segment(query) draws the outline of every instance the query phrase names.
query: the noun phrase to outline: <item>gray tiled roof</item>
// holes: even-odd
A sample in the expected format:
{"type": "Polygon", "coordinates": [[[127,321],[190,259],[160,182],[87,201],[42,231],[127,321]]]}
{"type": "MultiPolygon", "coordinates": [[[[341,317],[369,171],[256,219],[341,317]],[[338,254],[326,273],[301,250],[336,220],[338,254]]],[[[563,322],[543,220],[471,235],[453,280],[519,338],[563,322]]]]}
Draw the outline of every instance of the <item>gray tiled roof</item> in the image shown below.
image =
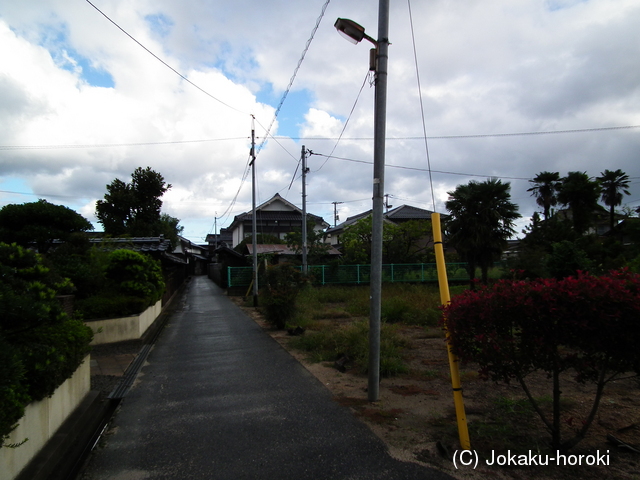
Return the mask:
{"type": "Polygon", "coordinates": [[[385,217],[392,220],[401,219],[430,219],[433,212],[432,211],[419,208],[407,205],[403,205],[391,210],[384,214],[385,217]]]}

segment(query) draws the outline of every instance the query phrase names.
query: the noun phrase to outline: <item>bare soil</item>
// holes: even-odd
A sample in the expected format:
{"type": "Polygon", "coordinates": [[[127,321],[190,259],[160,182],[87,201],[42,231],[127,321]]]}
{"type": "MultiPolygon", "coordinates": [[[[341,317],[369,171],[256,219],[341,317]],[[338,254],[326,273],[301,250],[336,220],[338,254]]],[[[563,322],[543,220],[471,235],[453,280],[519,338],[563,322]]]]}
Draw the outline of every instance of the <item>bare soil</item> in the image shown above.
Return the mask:
{"type": "MultiPolygon", "coordinates": [[[[398,459],[431,466],[460,479],[496,478],[501,479],[640,479],[640,381],[636,378],[614,381],[607,386],[596,417],[586,438],[569,452],[570,461],[581,461],[582,465],[553,466],[519,465],[502,466],[486,464],[495,455],[548,454],[550,437],[536,413],[530,409],[520,386],[481,381],[473,365],[460,365],[466,417],[472,449],[477,452],[479,461],[476,468],[466,467],[455,468],[452,458],[459,446],[459,440],[446,347],[442,332],[418,326],[403,326],[400,331],[409,344],[405,357],[409,370],[408,374],[380,380],[380,400],[370,404],[367,399],[367,377],[348,365],[345,372],[338,371],[333,362],[311,363],[304,353],[293,349],[289,345],[292,338],[286,331],[273,330],[256,309],[243,306],[242,299],[234,298],[235,302],[333,393],[335,401],[348,408],[384,441],[392,455],[398,459]],[[610,434],[636,450],[617,446],[607,440],[610,434]],[[585,465],[595,459],[599,453],[601,465],[585,465]]],[[[569,377],[563,379],[563,437],[568,438],[581,426],[589,411],[594,397],[594,388],[577,383],[569,377]]],[[[528,381],[535,397],[550,397],[549,380],[542,374],[528,381]]]]}

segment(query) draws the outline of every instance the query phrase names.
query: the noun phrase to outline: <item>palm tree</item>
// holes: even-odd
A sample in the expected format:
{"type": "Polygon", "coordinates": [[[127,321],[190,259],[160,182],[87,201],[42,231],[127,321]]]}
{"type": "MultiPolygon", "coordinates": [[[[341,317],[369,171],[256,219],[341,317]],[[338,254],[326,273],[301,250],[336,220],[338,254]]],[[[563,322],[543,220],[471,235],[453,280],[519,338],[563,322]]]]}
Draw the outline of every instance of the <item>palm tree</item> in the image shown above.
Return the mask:
{"type": "Polygon", "coordinates": [[[574,231],[580,235],[584,234],[592,223],[594,214],[598,208],[598,198],[600,194],[600,187],[599,183],[591,178],[584,172],[570,172],[562,180],[558,194],[558,202],[568,207],[571,213],[574,231]]]}
{"type": "Polygon", "coordinates": [[[601,200],[610,208],[610,229],[613,231],[615,219],[615,207],[621,205],[623,198],[623,194],[630,195],[628,188],[629,184],[629,176],[620,170],[612,171],[605,169],[597,179],[601,187],[601,200]]]}
{"type": "Polygon", "coordinates": [[[560,176],[558,172],[553,172],[543,171],[531,180],[528,181],[534,185],[526,191],[532,192],[532,196],[536,196],[536,203],[543,208],[544,219],[548,221],[551,207],[557,205],[557,194],[561,183],[560,180],[560,176]]]}
{"type": "Polygon", "coordinates": [[[493,262],[498,259],[507,246],[507,241],[515,232],[514,220],[521,217],[518,211],[518,206],[510,201],[510,184],[497,179],[491,179],[484,182],[471,181],[465,185],[459,185],[454,192],[448,192],[450,197],[445,205],[451,216],[445,221],[445,230],[450,244],[455,247],[460,256],[466,259],[472,287],[475,276],[475,268],[480,266],[483,283],[487,283],[488,271],[493,262]]]}

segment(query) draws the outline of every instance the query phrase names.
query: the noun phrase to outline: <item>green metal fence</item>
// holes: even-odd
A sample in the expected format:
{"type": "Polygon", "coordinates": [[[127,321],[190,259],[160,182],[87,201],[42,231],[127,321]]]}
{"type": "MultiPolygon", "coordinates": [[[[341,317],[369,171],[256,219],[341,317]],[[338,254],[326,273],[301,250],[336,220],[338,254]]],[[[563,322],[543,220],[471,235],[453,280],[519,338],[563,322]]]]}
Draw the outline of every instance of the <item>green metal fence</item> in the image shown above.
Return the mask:
{"type": "MultiPolygon", "coordinates": [[[[370,280],[370,265],[317,265],[308,267],[308,271],[312,278],[313,283],[322,285],[331,284],[368,284],[370,280]]],[[[387,264],[382,266],[382,282],[412,282],[417,283],[437,281],[437,271],[435,263],[424,263],[420,264],[387,264]]],[[[229,267],[227,272],[228,286],[233,287],[250,286],[253,276],[252,267],[229,267]]],[[[453,281],[465,281],[469,278],[465,263],[450,263],[446,265],[448,280],[453,281]]]]}

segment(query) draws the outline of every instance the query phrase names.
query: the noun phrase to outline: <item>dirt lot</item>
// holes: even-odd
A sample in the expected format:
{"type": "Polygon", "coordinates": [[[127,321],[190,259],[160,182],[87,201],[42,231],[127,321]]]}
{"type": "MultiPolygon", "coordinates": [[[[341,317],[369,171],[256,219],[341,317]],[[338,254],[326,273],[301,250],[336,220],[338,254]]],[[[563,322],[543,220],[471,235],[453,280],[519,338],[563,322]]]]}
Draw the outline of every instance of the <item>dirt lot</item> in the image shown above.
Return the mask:
{"type": "MultiPolygon", "coordinates": [[[[401,332],[410,345],[406,353],[410,373],[397,377],[381,379],[379,402],[367,402],[367,378],[348,366],[342,374],[331,362],[309,363],[304,353],[293,350],[289,344],[292,337],[285,332],[273,330],[255,309],[242,307],[248,314],[297,359],[333,393],[337,402],[349,408],[385,442],[391,454],[401,460],[421,463],[440,469],[459,479],[497,478],[502,479],[640,479],[640,453],[625,447],[618,447],[607,441],[609,434],[640,450],[640,382],[637,378],[615,381],[607,387],[597,416],[585,440],[569,452],[570,461],[579,461],[582,454],[582,466],[500,466],[487,464],[493,456],[522,454],[543,455],[533,458],[544,464],[549,436],[537,415],[529,407],[519,386],[497,384],[480,380],[472,365],[460,366],[467,422],[472,448],[478,452],[478,468],[465,467],[455,468],[451,458],[459,445],[447,355],[442,332],[415,326],[402,327],[401,332]],[[600,454],[600,465],[584,465],[597,459],[600,454]]],[[[568,436],[582,424],[593,399],[593,389],[568,379],[563,379],[563,408],[564,436],[568,436]]],[[[542,376],[531,380],[534,396],[549,396],[548,380],[542,376]]]]}

